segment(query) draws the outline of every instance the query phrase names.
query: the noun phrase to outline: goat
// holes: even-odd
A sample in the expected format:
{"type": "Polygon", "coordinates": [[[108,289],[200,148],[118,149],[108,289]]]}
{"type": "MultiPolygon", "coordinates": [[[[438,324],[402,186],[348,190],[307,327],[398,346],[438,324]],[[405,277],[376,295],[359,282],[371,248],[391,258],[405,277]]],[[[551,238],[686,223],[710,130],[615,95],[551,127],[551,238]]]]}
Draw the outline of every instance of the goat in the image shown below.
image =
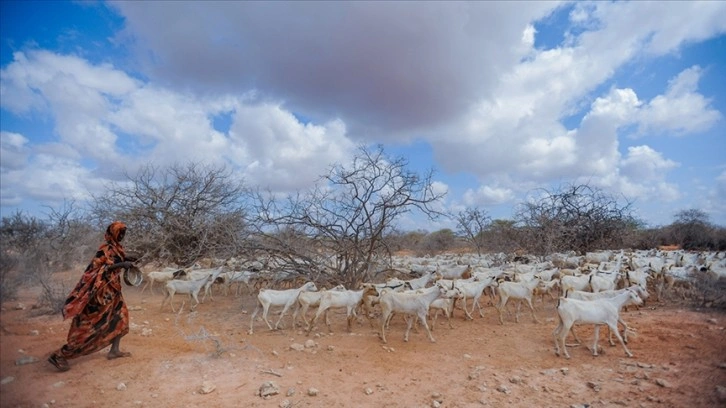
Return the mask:
{"type": "Polygon", "coordinates": [[[467,309],[467,299],[469,298],[473,299],[472,309],[471,312],[473,313],[475,308],[477,308],[481,317],[483,317],[483,312],[479,300],[482,295],[485,288],[491,286],[496,283],[494,275],[487,277],[480,277],[474,278],[474,280],[470,282],[462,281],[454,281],[453,283],[454,287],[458,288],[462,293],[463,301],[463,308],[468,319],[473,320],[471,313],[467,309]]]}
{"type": "Polygon", "coordinates": [[[365,312],[368,317],[372,328],[373,326],[372,320],[370,320],[373,308],[378,302],[381,293],[385,290],[392,290],[398,292],[408,289],[406,282],[397,278],[393,278],[384,283],[379,284],[371,283],[363,283],[361,288],[374,288],[376,293],[370,292],[364,298],[363,307],[365,308],[365,312]]]}
{"type": "MultiPolygon", "coordinates": [[[[430,304],[436,299],[440,297],[447,297],[450,291],[438,283],[432,287],[420,290],[420,293],[415,292],[399,293],[391,291],[386,291],[381,293],[379,302],[382,310],[380,339],[386,345],[385,330],[386,326],[393,313],[399,313],[417,316],[425,328],[431,342],[435,342],[428,325],[426,321],[426,317],[430,304]]],[[[410,330],[415,319],[410,319],[404,337],[404,341],[408,342],[410,330]]]]}
{"type": "Polygon", "coordinates": [[[595,324],[594,334],[593,355],[598,356],[599,325],[606,324],[619,340],[624,349],[627,356],[632,357],[633,355],[625,344],[618,330],[617,325],[619,318],[619,312],[622,306],[627,302],[642,304],[642,301],[635,292],[628,290],[614,297],[587,301],[564,298],[560,298],[557,308],[557,313],[559,324],[552,333],[555,341],[556,355],[560,356],[560,342],[566,359],[570,358],[564,340],[574,324],[595,324]]]}
{"type": "Polygon", "coordinates": [[[318,291],[314,282],[307,282],[301,287],[294,289],[279,290],[267,289],[260,289],[257,298],[257,305],[250,319],[250,329],[248,334],[253,334],[253,326],[255,317],[261,308],[263,309],[263,319],[268,326],[270,330],[277,330],[284,315],[288,310],[297,300],[300,293],[306,291],[318,291]],[[270,306],[284,306],[274,328],[270,323],[267,318],[270,306]]]}
{"type": "Polygon", "coordinates": [[[153,271],[148,273],[146,277],[147,282],[142,289],[141,293],[143,294],[144,290],[149,287],[152,294],[154,294],[153,289],[153,282],[164,283],[173,279],[180,279],[186,277],[186,273],[183,269],[167,268],[162,271],[153,271]]]}
{"type": "Polygon", "coordinates": [[[228,291],[230,286],[235,283],[237,284],[235,292],[235,296],[239,296],[241,289],[243,283],[250,293],[252,290],[252,286],[253,280],[258,274],[254,272],[250,271],[236,271],[234,272],[226,272],[227,276],[225,280],[226,288],[225,290],[228,291]]]}
{"type": "Polygon", "coordinates": [[[162,310],[165,303],[168,299],[173,312],[175,312],[173,305],[173,298],[176,293],[186,294],[197,303],[189,308],[192,310],[200,303],[198,299],[198,294],[201,288],[208,282],[212,280],[212,274],[209,274],[197,280],[176,280],[176,279],[167,281],[165,289],[166,289],[166,296],[162,301],[161,308],[162,310]]]}
{"type": "Polygon", "coordinates": [[[568,290],[574,290],[583,291],[590,287],[590,275],[581,275],[577,276],[565,275],[560,278],[562,294],[568,290]]]}
{"type": "Polygon", "coordinates": [[[598,292],[616,289],[617,282],[619,277],[619,273],[614,271],[612,272],[606,272],[598,271],[594,273],[591,273],[588,282],[592,292],[596,293],[598,292]],[[601,274],[610,275],[608,276],[601,276],[601,274]]]}
{"type": "Polygon", "coordinates": [[[429,271],[425,272],[418,278],[413,279],[404,281],[408,286],[411,290],[421,289],[426,287],[428,283],[434,280],[436,275],[436,271],[429,271]]]}
{"type": "Polygon", "coordinates": [[[360,307],[366,295],[376,295],[375,288],[368,287],[357,291],[348,290],[336,291],[326,291],[321,294],[319,307],[314,317],[308,326],[307,330],[308,336],[316,324],[319,317],[323,314],[325,315],[325,321],[329,331],[332,332],[331,326],[328,317],[328,312],[330,308],[340,308],[345,307],[347,316],[347,328],[348,332],[352,332],[352,319],[357,316],[355,310],[360,307]]]}
{"type": "MultiPolygon", "coordinates": [[[[297,315],[301,312],[306,327],[310,324],[306,317],[307,311],[311,306],[318,306],[320,303],[320,299],[325,290],[323,291],[309,291],[301,292],[298,297],[295,310],[293,314],[293,330],[297,325],[297,315]]],[[[342,291],[346,289],[343,285],[338,285],[331,289],[333,291],[342,291]]]]}
{"type": "Polygon", "coordinates": [[[560,281],[558,278],[548,281],[540,281],[538,285],[534,288],[533,293],[533,297],[540,296],[540,300],[544,305],[544,298],[546,294],[549,294],[551,299],[556,299],[555,293],[559,293],[560,287],[560,281]]]}
{"type": "Polygon", "coordinates": [[[516,299],[520,300],[515,313],[515,321],[519,323],[519,312],[522,300],[526,301],[531,311],[532,317],[536,323],[540,323],[536,316],[532,303],[532,299],[534,288],[539,285],[540,279],[536,277],[530,281],[522,282],[503,282],[499,283],[498,291],[500,298],[499,304],[497,306],[500,324],[504,324],[503,319],[503,311],[509,299],[516,299]]]}
{"type": "Polygon", "coordinates": [[[551,281],[555,279],[559,279],[560,275],[560,269],[558,268],[553,268],[551,269],[547,269],[536,273],[536,276],[543,281],[551,281]]]}
{"type": "Polygon", "coordinates": [[[443,279],[465,279],[471,277],[472,269],[471,265],[453,265],[449,266],[439,266],[437,274],[443,279]]]}
{"type": "MultiPolygon", "coordinates": [[[[579,291],[569,291],[564,294],[566,298],[581,300],[594,300],[613,297],[618,295],[624,291],[629,290],[637,294],[642,301],[645,302],[649,296],[648,292],[643,288],[638,285],[632,285],[630,287],[618,290],[601,291],[596,293],[579,291]]],[[[618,321],[624,328],[623,338],[625,343],[628,343],[627,335],[629,328],[625,322],[619,317],[618,321]]],[[[614,346],[615,344],[612,338],[612,333],[609,329],[609,345],[614,346]]],[[[571,331],[577,342],[581,343],[573,327],[571,331]]],[[[623,307],[627,306],[630,302],[626,302],[623,307]]]]}
{"type": "Polygon", "coordinates": [[[208,295],[212,301],[214,300],[211,292],[211,288],[214,283],[224,284],[225,277],[221,274],[224,274],[223,267],[217,267],[219,268],[208,270],[212,277],[204,286],[204,294],[202,298],[203,303],[208,295]]]}

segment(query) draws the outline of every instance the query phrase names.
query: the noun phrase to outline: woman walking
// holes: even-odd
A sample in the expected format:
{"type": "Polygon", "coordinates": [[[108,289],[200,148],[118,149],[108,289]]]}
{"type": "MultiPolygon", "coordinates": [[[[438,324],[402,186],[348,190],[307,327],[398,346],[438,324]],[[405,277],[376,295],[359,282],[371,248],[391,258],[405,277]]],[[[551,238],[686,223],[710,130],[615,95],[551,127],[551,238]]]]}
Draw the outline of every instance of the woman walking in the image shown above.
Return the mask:
{"type": "Polygon", "coordinates": [[[66,344],[52,354],[47,360],[61,371],[69,370],[68,360],[95,352],[111,344],[107,359],[131,356],[129,352],[122,352],[119,347],[121,338],[129,332],[129,317],[127,307],[122,296],[121,274],[123,270],[132,267],[134,259],[127,257],[121,244],[126,232],[126,227],[124,223],[116,221],[109,225],[105,233],[105,240],[85,270],[79,282],[67,298],[62,312],[64,319],[73,318],[66,344]]]}

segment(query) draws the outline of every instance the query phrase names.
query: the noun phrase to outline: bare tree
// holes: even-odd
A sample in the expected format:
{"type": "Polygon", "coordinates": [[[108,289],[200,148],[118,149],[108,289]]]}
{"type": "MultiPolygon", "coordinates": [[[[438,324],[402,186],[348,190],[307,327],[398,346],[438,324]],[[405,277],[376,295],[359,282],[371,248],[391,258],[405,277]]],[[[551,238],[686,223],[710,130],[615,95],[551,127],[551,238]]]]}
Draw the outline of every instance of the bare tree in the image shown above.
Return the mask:
{"type": "Polygon", "coordinates": [[[615,197],[587,184],[570,184],[555,190],[538,190],[538,194],[519,206],[515,217],[521,228],[522,246],[536,253],[542,254],[565,250],[575,250],[583,253],[591,250],[619,246],[624,232],[636,224],[631,213],[631,202],[615,197]]]}
{"type": "Polygon", "coordinates": [[[701,210],[697,209],[686,209],[675,214],[674,221],[671,227],[674,241],[685,249],[714,249],[715,240],[712,239],[712,233],[713,229],[708,214],[701,210]]]}
{"type": "Polygon", "coordinates": [[[477,254],[481,255],[484,248],[484,233],[491,225],[491,219],[486,210],[478,208],[467,208],[455,217],[457,223],[458,233],[477,250],[477,254]]]}
{"type": "Polygon", "coordinates": [[[94,197],[93,212],[102,224],[114,219],[123,220],[128,226],[130,231],[128,244],[130,249],[149,256],[175,262],[180,265],[187,265],[204,256],[227,256],[237,253],[243,246],[246,231],[244,206],[241,200],[245,186],[225,168],[205,165],[191,162],[184,165],[174,165],[167,168],[158,168],[151,165],[144,167],[135,175],[127,175],[127,182],[112,184],[106,194],[94,197]]]}
{"type": "Polygon", "coordinates": [[[444,194],[433,190],[432,170],[422,176],[408,170],[408,161],[401,157],[393,158],[386,156],[381,145],[375,149],[360,147],[350,166],[334,165],[330,170],[309,193],[290,197],[283,203],[260,194],[256,196],[257,207],[254,213],[260,215],[258,229],[272,245],[269,250],[306,264],[313,273],[326,274],[337,281],[353,287],[370,278],[373,271],[376,258],[389,253],[384,236],[392,232],[394,221],[404,214],[417,210],[432,219],[443,215],[432,206],[442,198],[444,194]],[[283,231],[294,231],[297,236],[296,243],[284,239],[283,231]]]}

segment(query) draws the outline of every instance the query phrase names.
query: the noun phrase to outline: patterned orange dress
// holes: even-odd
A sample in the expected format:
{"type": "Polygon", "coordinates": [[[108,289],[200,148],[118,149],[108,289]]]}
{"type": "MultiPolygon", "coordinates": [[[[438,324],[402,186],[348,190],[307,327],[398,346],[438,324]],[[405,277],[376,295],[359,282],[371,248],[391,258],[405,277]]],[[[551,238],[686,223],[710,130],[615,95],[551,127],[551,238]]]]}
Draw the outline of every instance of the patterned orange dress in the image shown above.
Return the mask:
{"type": "Polygon", "coordinates": [[[51,355],[52,363],[62,370],[67,369],[67,363],[63,360],[90,354],[111,344],[115,338],[126,335],[129,331],[129,313],[122,294],[121,275],[123,269],[119,268],[109,271],[107,266],[127,260],[120,242],[125,234],[126,226],[122,222],[116,221],[109,225],[105,234],[105,243],[100,246],[95,256],[85,270],[79,282],[67,298],[62,312],[64,319],[73,318],[67,338],[67,343],[51,355]]]}

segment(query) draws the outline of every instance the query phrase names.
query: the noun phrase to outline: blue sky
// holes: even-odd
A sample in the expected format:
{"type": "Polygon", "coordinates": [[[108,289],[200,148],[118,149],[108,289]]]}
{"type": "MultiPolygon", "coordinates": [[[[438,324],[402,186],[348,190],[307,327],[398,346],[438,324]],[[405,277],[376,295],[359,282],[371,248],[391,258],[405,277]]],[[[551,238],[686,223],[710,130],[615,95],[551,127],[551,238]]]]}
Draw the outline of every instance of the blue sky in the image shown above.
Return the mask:
{"type": "MultiPolygon", "coordinates": [[[[148,163],[163,166],[182,161],[202,161],[231,167],[246,183],[282,193],[309,188],[333,163],[346,163],[358,144],[383,144],[387,152],[407,157],[414,171],[436,170],[436,188],[448,192],[442,208],[456,213],[467,207],[483,207],[495,218],[512,218],[514,206],[537,189],[584,182],[634,201],[637,215],[652,226],[669,224],[678,210],[696,208],[706,211],[714,223],[726,226],[726,2],[234,2],[60,2],[0,1],[0,214],[6,217],[19,209],[36,215],[70,200],[80,203],[148,163]]],[[[414,217],[402,220],[402,228],[434,230],[454,226],[447,221],[424,225],[414,217]]]]}

